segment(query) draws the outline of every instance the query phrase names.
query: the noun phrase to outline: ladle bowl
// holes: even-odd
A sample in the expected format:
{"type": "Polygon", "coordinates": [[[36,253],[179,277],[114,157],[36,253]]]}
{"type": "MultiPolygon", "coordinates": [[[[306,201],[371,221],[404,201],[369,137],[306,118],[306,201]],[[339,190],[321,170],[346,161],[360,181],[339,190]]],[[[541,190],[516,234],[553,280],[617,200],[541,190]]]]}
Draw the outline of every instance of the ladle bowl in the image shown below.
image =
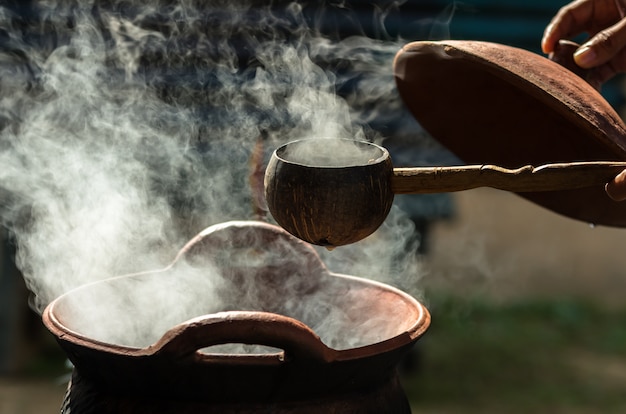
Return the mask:
{"type": "Polygon", "coordinates": [[[265,176],[265,194],[269,209],[277,223],[294,236],[310,243],[330,247],[354,243],[372,234],[385,220],[390,210],[395,194],[414,194],[459,191],[482,187],[489,187],[518,193],[555,191],[602,186],[626,168],[626,162],[599,161],[546,164],[541,166],[524,165],[516,169],[508,169],[493,165],[472,165],[425,167],[394,168],[389,153],[385,148],[369,142],[338,139],[306,139],[288,143],[278,148],[269,161],[265,176]]]}
{"type": "Polygon", "coordinates": [[[393,171],[392,161],[387,149],[371,143],[346,139],[305,139],[288,143],[275,150],[268,164],[265,175],[265,193],[268,207],[277,223],[290,233],[301,239],[313,244],[331,247],[349,244],[369,236],[381,225],[389,213],[394,197],[390,184],[393,171]]]}

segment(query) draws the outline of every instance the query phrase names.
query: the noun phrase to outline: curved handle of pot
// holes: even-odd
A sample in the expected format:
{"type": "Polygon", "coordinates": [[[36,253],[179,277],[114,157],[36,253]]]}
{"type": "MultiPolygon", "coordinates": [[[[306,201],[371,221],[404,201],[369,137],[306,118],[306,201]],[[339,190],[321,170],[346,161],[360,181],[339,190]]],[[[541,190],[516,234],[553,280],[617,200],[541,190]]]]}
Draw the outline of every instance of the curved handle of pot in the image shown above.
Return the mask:
{"type": "Polygon", "coordinates": [[[313,331],[305,324],[295,319],[281,315],[267,312],[230,311],[206,315],[187,321],[172,328],[152,347],[154,355],[164,355],[175,359],[196,354],[196,350],[215,345],[237,343],[263,345],[283,349],[288,357],[301,361],[328,362],[332,361],[336,351],[327,347],[313,331]]]}
{"type": "Polygon", "coordinates": [[[282,262],[288,262],[290,257],[299,267],[308,269],[310,273],[328,273],[326,267],[318,254],[312,246],[293,236],[279,226],[264,222],[252,220],[248,221],[231,221],[218,224],[208,227],[191,239],[180,251],[174,260],[173,265],[184,259],[191,262],[196,258],[211,257],[220,249],[226,249],[231,254],[236,254],[236,249],[245,249],[256,248],[270,253],[274,252],[276,257],[282,262]]]}

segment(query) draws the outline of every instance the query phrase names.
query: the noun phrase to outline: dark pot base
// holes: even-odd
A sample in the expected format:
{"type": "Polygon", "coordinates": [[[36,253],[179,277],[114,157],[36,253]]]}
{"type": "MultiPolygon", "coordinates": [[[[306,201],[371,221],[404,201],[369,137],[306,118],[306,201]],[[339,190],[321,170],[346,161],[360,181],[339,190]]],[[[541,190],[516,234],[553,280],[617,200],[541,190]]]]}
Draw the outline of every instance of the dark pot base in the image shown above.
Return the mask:
{"type": "Polygon", "coordinates": [[[121,395],[95,387],[75,369],[64,399],[61,414],[79,413],[84,414],[233,414],[286,414],[290,413],[309,414],[325,413],[330,414],[410,414],[411,410],[408,401],[396,375],[383,383],[354,392],[327,396],[310,400],[249,402],[243,403],[235,401],[231,403],[221,403],[179,401],[170,399],[165,396],[121,395]]]}

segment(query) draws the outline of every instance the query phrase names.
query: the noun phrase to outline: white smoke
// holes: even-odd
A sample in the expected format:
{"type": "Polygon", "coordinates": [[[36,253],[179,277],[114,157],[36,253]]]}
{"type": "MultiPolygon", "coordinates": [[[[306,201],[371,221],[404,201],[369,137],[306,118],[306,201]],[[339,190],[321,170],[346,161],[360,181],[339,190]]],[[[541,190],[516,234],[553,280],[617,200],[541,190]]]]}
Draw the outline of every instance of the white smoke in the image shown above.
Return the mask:
{"type": "MultiPolygon", "coordinates": [[[[73,288],[102,278],[166,266],[189,238],[207,226],[227,220],[255,218],[249,161],[256,144],[262,142],[267,153],[286,141],[309,137],[350,137],[382,141],[366,124],[377,116],[377,105],[390,112],[402,107],[395,93],[391,64],[394,54],[405,42],[400,39],[383,43],[360,35],[335,43],[320,35],[294,3],[278,14],[269,3],[266,8],[227,1],[196,2],[184,0],[163,2],[63,0],[35,2],[25,15],[0,7],[0,26],[4,29],[0,51],[0,204],[3,224],[10,228],[18,245],[18,263],[39,310],[55,298],[73,288]],[[360,74],[357,80],[322,66],[331,63],[360,74]],[[338,95],[337,88],[355,81],[355,91],[345,98],[338,95]]],[[[417,292],[418,264],[413,254],[397,254],[413,247],[411,222],[395,209],[381,231],[364,243],[322,254],[340,272],[384,280],[417,292]]],[[[155,304],[168,294],[151,292],[155,304]]]]}

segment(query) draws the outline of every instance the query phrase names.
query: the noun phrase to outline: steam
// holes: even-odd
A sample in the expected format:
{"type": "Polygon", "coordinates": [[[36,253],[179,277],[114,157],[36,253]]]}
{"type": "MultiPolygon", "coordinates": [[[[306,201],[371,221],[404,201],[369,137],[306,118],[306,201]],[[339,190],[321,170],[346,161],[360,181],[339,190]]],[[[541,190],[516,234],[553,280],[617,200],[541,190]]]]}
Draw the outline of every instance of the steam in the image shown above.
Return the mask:
{"type": "MultiPolygon", "coordinates": [[[[55,298],[81,285],[123,274],[166,267],[189,238],[207,226],[228,220],[254,218],[254,189],[248,184],[250,158],[258,142],[269,152],[283,143],[301,138],[346,137],[382,142],[367,124],[402,108],[392,78],[391,61],[405,40],[381,42],[362,36],[335,43],[316,32],[297,4],[287,5],[279,14],[272,4],[264,6],[225,1],[197,2],[184,0],[164,2],[60,0],[40,2],[19,12],[0,7],[0,25],[3,29],[0,56],[0,212],[3,225],[10,229],[18,246],[17,262],[33,295],[33,307],[40,311],[55,298]],[[332,64],[356,69],[357,79],[323,68],[332,64]],[[352,82],[356,91],[341,98],[337,90],[352,82]]],[[[381,231],[360,245],[323,254],[332,270],[390,282],[415,293],[419,265],[413,255],[396,254],[411,243],[411,222],[395,208],[381,231]]],[[[169,283],[141,286],[147,302],[171,309],[180,304],[169,283]]],[[[181,281],[187,295],[206,294],[207,289],[194,289],[181,281]]]]}
{"type": "MultiPolygon", "coordinates": [[[[193,254],[177,262],[171,267],[158,272],[148,272],[108,279],[103,282],[84,286],[61,298],[55,304],[55,314],[70,329],[93,340],[129,347],[142,348],[155,343],[169,329],[191,319],[209,319],[218,312],[239,311],[254,311],[271,312],[287,316],[303,322],[319,335],[325,344],[339,350],[369,345],[401,334],[416,321],[407,317],[413,310],[402,297],[389,295],[380,300],[384,290],[376,286],[330,274],[321,265],[312,248],[307,252],[293,248],[293,243],[286,240],[267,241],[257,229],[241,228],[239,232],[245,236],[246,246],[240,247],[220,235],[220,229],[208,236],[220,238],[218,246],[213,245],[197,257],[193,254]],[[153,298],[144,293],[168,290],[168,302],[154,306],[153,298]],[[202,292],[198,300],[189,300],[189,291],[202,292]],[[132,316],[120,319],[113,317],[122,309],[132,316]],[[100,304],[88,312],[75,312],[75,309],[88,309],[94,301],[100,304]],[[311,266],[310,260],[319,264],[311,266]]],[[[220,351],[246,353],[277,352],[271,348],[225,344],[210,348],[210,352],[220,351]]],[[[231,222],[222,224],[236,227],[245,222],[231,222]]],[[[219,340],[224,338],[214,337],[210,340],[219,340]]]]}

